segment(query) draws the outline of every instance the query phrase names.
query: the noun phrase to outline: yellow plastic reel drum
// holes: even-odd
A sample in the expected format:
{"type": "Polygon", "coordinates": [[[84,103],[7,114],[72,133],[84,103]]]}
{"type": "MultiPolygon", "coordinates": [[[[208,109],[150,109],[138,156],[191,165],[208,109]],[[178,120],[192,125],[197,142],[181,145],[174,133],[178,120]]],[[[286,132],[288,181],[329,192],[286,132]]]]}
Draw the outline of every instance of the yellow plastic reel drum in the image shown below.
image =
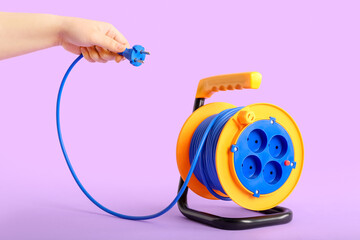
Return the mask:
{"type": "MultiPolygon", "coordinates": [[[[293,119],[282,109],[274,105],[263,103],[249,105],[241,109],[227,121],[221,133],[217,144],[215,161],[218,178],[226,194],[216,191],[219,195],[228,197],[241,206],[248,209],[258,211],[270,209],[276,206],[286,199],[295,187],[300,177],[303,165],[304,154],[302,138],[299,130],[293,119]]],[[[184,124],[179,136],[177,146],[177,162],[180,174],[184,181],[190,169],[189,151],[192,137],[195,131],[202,121],[211,116],[219,113],[224,110],[237,107],[227,103],[218,102],[205,105],[194,111],[184,124]]],[[[192,174],[188,187],[199,196],[209,199],[216,199],[198,179],[192,174]]]]}

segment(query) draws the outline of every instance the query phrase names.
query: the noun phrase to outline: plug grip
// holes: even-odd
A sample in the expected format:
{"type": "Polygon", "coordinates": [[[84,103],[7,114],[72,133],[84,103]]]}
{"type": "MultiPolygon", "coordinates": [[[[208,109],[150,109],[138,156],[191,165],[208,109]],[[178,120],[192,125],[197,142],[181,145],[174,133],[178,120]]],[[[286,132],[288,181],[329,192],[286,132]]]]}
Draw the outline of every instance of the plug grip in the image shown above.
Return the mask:
{"type": "Polygon", "coordinates": [[[125,57],[125,58],[129,60],[130,64],[137,67],[142,65],[144,62],[146,55],[150,55],[150,53],[146,51],[144,47],[140,45],[134,45],[133,47],[129,49],[127,48],[123,51],[125,52],[119,52],[118,54],[125,57]]]}
{"type": "Polygon", "coordinates": [[[244,88],[247,89],[256,89],[260,87],[262,76],[259,72],[247,72],[245,73],[238,73],[221,75],[205,78],[200,81],[197,89],[196,98],[207,98],[211,97],[214,92],[230,90],[236,90],[236,89],[240,90],[244,88]]]}

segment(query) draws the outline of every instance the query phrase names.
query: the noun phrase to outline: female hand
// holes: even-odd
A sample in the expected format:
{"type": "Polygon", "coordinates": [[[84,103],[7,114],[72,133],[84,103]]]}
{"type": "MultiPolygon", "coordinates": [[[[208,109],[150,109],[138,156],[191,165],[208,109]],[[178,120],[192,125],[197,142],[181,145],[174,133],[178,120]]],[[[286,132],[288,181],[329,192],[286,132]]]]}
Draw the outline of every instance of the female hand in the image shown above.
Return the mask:
{"type": "Polygon", "coordinates": [[[83,54],[84,58],[90,62],[99,62],[104,63],[113,60],[119,62],[125,58],[117,54],[119,52],[123,52],[126,48],[130,48],[130,45],[124,36],[111,24],[105,22],[69,17],[63,17],[63,19],[60,27],[59,38],[59,44],[66,50],[75,54],[83,54]]]}

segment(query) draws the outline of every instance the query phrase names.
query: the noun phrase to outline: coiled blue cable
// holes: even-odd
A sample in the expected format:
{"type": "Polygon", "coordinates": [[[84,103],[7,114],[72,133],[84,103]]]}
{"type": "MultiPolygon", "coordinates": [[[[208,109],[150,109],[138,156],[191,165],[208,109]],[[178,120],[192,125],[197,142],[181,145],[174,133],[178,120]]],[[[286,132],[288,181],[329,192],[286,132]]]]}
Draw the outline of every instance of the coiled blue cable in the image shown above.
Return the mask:
{"type": "Polygon", "coordinates": [[[231,199],[227,197],[223,197],[213,190],[217,190],[221,192],[226,195],[226,194],[221,185],[217,173],[215,163],[215,159],[217,143],[222,130],[227,122],[235,113],[239,111],[243,107],[236,107],[238,108],[227,109],[219,113],[220,114],[213,115],[204,120],[197,128],[194,133],[191,141],[189,154],[189,158],[191,165],[196,159],[197,149],[198,149],[208,127],[211,122],[215,121],[213,126],[210,130],[208,135],[204,146],[198,160],[199,162],[195,168],[194,174],[197,178],[208,190],[212,195],[221,200],[230,201],[231,199]]]}
{"type": "Polygon", "coordinates": [[[198,144],[198,148],[193,158],[189,172],[180,190],[174,200],[165,208],[157,213],[149,215],[141,216],[132,216],[119,213],[113,211],[107,208],[94,199],[88,192],[81,183],[74,170],[67,154],[65,146],[63,140],[61,131],[60,118],[60,108],[61,98],[64,86],[67,79],[74,66],[81,60],[83,56],[79,55],[70,66],[66,72],[62,80],[58,93],[56,109],[56,116],[57,130],[59,142],[65,159],[68,167],[75,181],[81,190],[86,196],[89,200],[102,210],[112,215],[123,219],[134,220],[143,220],[152,219],[158,217],[162,215],[171,209],[177,202],[180,198],[184,192],[188,184],[196,166],[203,148],[208,135],[220,115],[215,116],[208,124],[198,144]]]}

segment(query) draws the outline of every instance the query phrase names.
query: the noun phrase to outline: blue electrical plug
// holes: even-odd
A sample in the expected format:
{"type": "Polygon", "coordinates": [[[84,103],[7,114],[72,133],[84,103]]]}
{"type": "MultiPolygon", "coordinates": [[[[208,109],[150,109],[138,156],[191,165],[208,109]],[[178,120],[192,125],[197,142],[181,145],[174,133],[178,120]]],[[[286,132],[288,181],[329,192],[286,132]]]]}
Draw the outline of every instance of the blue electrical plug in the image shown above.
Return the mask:
{"type": "Polygon", "coordinates": [[[137,67],[142,65],[144,62],[146,55],[150,55],[150,53],[146,51],[144,47],[140,45],[134,45],[133,48],[129,49],[126,48],[124,51],[125,52],[117,53],[122,56],[129,60],[132,65],[137,67]]]}

